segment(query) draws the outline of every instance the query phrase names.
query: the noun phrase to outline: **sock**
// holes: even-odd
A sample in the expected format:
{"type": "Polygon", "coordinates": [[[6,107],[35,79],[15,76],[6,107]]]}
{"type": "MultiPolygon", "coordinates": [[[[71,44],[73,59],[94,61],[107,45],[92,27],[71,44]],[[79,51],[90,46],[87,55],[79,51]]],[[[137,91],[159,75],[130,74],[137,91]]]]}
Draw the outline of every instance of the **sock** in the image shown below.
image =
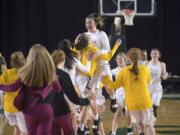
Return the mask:
{"type": "Polygon", "coordinates": [[[99,119],[99,115],[97,113],[93,118],[95,119],[93,120],[98,120],[99,119]]]}
{"type": "Polygon", "coordinates": [[[127,126],[127,128],[131,128],[131,126],[127,126]]]}
{"type": "Polygon", "coordinates": [[[153,105],[154,116],[157,117],[157,106],[155,105],[153,105]]]}
{"type": "Polygon", "coordinates": [[[80,128],[82,132],[84,129],[84,124],[81,124],[80,128]]]}
{"type": "Polygon", "coordinates": [[[115,99],[116,98],[114,94],[113,96],[110,96],[111,99],[115,99]]]}

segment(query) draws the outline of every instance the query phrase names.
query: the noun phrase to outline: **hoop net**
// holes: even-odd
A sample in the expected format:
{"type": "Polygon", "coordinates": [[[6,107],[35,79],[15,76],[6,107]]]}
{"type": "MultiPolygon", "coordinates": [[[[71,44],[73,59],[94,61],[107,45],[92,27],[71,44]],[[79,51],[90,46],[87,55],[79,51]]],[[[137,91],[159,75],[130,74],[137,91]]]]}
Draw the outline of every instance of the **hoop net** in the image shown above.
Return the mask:
{"type": "Polygon", "coordinates": [[[125,21],[125,25],[132,26],[133,26],[133,21],[134,17],[136,14],[137,13],[133,10],[129,9],[125,9],[121,11],[121,12],[124,17],[125,21]]]}

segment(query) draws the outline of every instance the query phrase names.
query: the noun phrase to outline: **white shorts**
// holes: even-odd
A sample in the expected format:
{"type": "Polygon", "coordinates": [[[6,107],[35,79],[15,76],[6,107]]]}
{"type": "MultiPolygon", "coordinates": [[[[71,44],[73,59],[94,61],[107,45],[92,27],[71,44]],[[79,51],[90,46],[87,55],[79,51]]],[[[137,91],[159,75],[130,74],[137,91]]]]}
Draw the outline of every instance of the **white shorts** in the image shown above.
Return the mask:
{"type": "Polygon", "coordinates": [[[157,106],[160,106],[160,102],[162,98],[163,93],[160,91],[158,91],[151,94],[153,104],[157,106]]]}
{"type": "Polygon", "coordinates": [[[150,92],[153,104],[157,106],[161,105],[160,104],[161,98],[162,100],[163,91],[160,87],[159,89],[157,88],[153,88],[155,89],[151,89],[150,92]]]}
{"type": "Polygon", "coordinates": [[[149,88],[148,86],[151,95],[153,104],[157,106],[161,105],[160,104],[161,98],[162,100],[163,90],[161,85],[149,85],[149,88]]]}
{"type": "Polygon", "coordinates": [[[77,75],[75,80],[76,86],[81,96],[84,97],[84,91],[86,87],[88,81],[88,77],[86,77],[81,75],[77,75]]]}
{"type": "Polygon", "coordinates": [[[13,126],[15,125],[18,126],[21,131],[21,132],[26,133],[27,133],[26,124],[25,123],[24,116],[22,112],[18,112],[14,113],[5,112],[5,116],[7,119],[10,125],[13,126]]]}
{"type": "Polygon", "coordinates": [[[135,119],[137,125],[140,124],[142,124],[143,127],[151,125],[152,126],[154,126],[155,122],[155,120],[152,109],[148,109],[146,110],[133,111],[129,111],[130,117],[135,119]]]}
{"type": "Polygon", "coordinates": [[[156,92],[158,92],[156,91],[163,92],[163,90],[162,85],[155,85],[152,84],[148,85],[149,92],[151,93],[151,94],[156,92]]]}
{"type": "Polygon", "coordinates": [[[100,89],[98,89],[97,94],[98,94],[97,97],[96,101],[97,105],[102,106],[105,104],[105,98],[102,94],[102,90],[100,89]]]}
{"type": "Polygon", "coordinates": [[[89,83],[89,87],[93,89],[94,89],[98,88],[99,90],[100,86],[100,83],[103,76],[109,75],[111,78],[112,74],[110,68],[110,66],[108,65],[100,65],[102,66],[98,67],[99,69],[98,73],[94,75],[91,79],[89,83]]]}
{"type": "Polygon", "coordinates": [[[121,105],[121,107],[124,107],[124,103],[125,97],[124,89],[122,88],[120,88],[115,91],[115,95],[116,97],[117,103],[121,105]]]}

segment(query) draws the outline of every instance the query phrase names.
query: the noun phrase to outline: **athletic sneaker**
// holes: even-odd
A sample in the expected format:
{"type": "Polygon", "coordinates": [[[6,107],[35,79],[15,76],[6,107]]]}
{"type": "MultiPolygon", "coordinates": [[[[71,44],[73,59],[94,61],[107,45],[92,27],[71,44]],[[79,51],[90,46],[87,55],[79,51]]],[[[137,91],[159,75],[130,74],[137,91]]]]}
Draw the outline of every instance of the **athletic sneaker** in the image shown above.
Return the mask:
{"type": "Polygon", "coordinates": [[[98,119],[99,120],[94,120],[94,122],[92,126],[93,130],[93,135],[99,135],[98,131],[99,133],[99,129],[100,119],[101,121],[100,115],[98,119]]]}
{"type": "Polygon", "coordinates": [[[90,128],[85,127],[85,135],[90,135],[90,128]]]}
{"type": "Polygon", "coordinates": [[[116,133],[112,133],[112,131],[110,135],[116,135],[116,133]]]}
{"type": "Polygon", "coordinates": [[[77,134],[78,135],[85,135],[85,131],[81,131],[80,127],[79,129],[78,127],[77,134]]]}
{"type": "Polygon", "coordinates": [[[111,97],[110,99],[111,103],[110,108],[111,112],[115,113],[117,110],[118,105],[117,104],[116,98],[112,99],[111,97]]]}
{"type": "Polygon", "coordinates": [[[127,135],[133,135],[133,128],[127,128],[127,135]]]}

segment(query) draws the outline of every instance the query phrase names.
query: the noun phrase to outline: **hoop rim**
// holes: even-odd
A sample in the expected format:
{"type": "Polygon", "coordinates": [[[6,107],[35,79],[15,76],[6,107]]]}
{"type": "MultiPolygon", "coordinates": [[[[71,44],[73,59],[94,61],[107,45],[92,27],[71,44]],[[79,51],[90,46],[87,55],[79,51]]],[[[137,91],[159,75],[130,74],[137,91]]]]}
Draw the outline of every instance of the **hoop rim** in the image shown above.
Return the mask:
{"type": "Polygon", "coordinates": [[[131,9],[124,9],[119,11],[121,12],[123,16],[133,15],[134,17],[136,15],[136,11],[131,9]]]}

